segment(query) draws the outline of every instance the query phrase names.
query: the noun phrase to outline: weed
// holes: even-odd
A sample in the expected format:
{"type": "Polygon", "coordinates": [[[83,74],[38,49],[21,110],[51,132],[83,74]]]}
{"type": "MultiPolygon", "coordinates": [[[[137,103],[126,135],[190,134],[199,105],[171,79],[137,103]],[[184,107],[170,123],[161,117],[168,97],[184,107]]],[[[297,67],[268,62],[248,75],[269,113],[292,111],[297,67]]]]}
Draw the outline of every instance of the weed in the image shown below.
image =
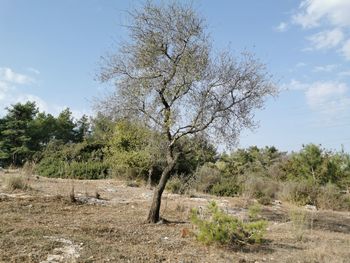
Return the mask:
{"type": "Polygon", "coordinates": [[[305,233],[307,229],[307,223],[308,219],[306,211],[300,210],[302,209],[294,209],[290,211],[289,216],[292,223],[293,231],[293,233],[297,241],[302,241],[304,238],[305,233]]]}
{"type": "Polygon", "coordinates": [[[175,177],[174,177],[169,180],[169,181],[166,185],[166,190],[172,193],[177,194],[181,194],[182,183],[180,179],[181,178],[175,177]]]}
{"type": "Polygon", "coordinates": [[[17,190],[26,190],[30,189],[30,187],[27,180],[21,176],[17,176],[18,175],[14,176],[7,176],[5,184],[7,189],[11,191],[17,190]]]}
{"type": "Polygon", "coordinates": [[[71,189],[71,191],[69,195],[69,198],[72,203],[76,203],[77,201],[76,197],[75,196],[74,184],[71,189]]]}
{"type": "Polygon", "coordinates": [[[184,212],[185,210],[185,206],[183,204],[177,203],[175,210],[178,212],[184,212]]]}
{"type": "Polygon", "coordinates": [[[126,186],[131,187],[140,187],[140,182],[136,181],[132,181],[130,180],[126,182],[126,186]]]}
{"type": "Polygon", "coordinates": [[[260,219],[260,215],[262,208],[261,210],[261,205],[257,204],[252,204],[254,205],[249,206],[248,211],[248,216],[250,221],[258,221],[260,219]]]}

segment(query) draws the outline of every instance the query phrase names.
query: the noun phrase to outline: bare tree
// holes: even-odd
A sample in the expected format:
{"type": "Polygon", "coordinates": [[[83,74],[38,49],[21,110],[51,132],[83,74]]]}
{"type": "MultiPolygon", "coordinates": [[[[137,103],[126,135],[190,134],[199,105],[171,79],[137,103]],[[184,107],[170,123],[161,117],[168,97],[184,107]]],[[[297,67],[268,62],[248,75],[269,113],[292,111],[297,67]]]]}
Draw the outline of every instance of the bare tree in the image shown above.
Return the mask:
{"type": "Polygon", "coordinates": [[[198,16],[191,6],[184,5],[174,2],[170,4],[158,5],[148,1],[142,8],[129,12],[132,21],[128,26],[130,37],[128,42],[121,44],[120,48],[117,53],[107,55],[102,61],[100,80],[104,82],[112,80],[116,87],[115,93],[103,100],[100,106],[106,107],[119,116],[141,119],[151,127],[163,133],[167,141],[166,154],[166,166],[162,173],[159,183],[155,190],[147,221],[154,223],[160,220],[161,197],[172,170],[177,162],[178,154],[176,150],[176,144],[183,136],[192,136],[201,132],[211,135],[211,139],[219,139],[229,143],[236,142],[238,135],[243,128],[253,128],[253,110],[262,107],[265,97],[276,93],[276,88],[266,71],[265,66],[248,53],[243,53],[238,60],[228,52],[214,54],[210,39],[205,31],[206,27],[203,19],[198,16]]]}

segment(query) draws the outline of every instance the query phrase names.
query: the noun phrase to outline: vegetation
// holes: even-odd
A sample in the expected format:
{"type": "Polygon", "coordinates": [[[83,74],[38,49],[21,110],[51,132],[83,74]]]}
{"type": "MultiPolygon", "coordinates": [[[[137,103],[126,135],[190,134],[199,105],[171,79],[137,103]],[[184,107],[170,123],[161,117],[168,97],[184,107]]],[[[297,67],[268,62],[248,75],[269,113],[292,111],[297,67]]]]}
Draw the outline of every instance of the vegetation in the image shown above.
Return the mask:
{"type": "Polygon", "coordinates": [[[5,181],[5,185],[7,189],[11,191],[18,190],[26,190],[30,189],[30,187],[28,183],[24,177],[23,176],[15,175],[13,176],[7,176],[5,181]]]}
{"type": "MultiPolygon", "coordinates": [[[[111,52],[103,61],[99,77],[102,82],[112,81],[116,92],[96,103],[98,111],[94,117],[83,116],[79,119],[74,118],[68,107],[56,116],[40,111],[34,102],[19,103],[6,107],[6,114],[0,118],[0,188],[6,191],[0,194],[0,248],[0,261],[70,262],[105,262],[133,261],[156,262],[186,259],[212,262],[214,257],[223,262],[237,261],[239,254],[226,256],[233,251],[208,253],[184,238],[194,236],[203,244],[216,244],[246,252],[246,247],[253,247],[258,254],[238,261],[255,263],[258,256],[262,261],[279,260],[290,250],[294,255],[305,249],[304,243],[323,251],[333,244],[343,254],[331,253],[328,259],[316,250],[311,253],[312,262],[329,261],[334,257],[348,258],[350,219],[346,213],[316,210],[350,210],[350,155],[344,151],[331,151],[314,144],[303,145],[299,152],[281,152],[275,146],[260,148],[255,146],[226,153],[217,152],[218,142],[234,145],[243,129],[254,127],[254,110],[262,107],[266,98],[278,92],[265,66],[252,55],[244,53],[239,57],[233,57],[230,52],[214,52],[205,21],[191,7],[175,1],[159,3],[146,1],[142,8],[129,11],[129,37],[115,53],[111,52]],[[165,210],[175,221],[161,220],[160,209],[164,189],[174,194],[168,196],[165,210]],[[38,176],[20,176],[18,171],[27,175],[37,174],[44,177],[85,180],[80,184],[75,180],[45,180],[38,176]],[[150,209],[144,205],[149,198],[149,192],[140,186],[147,184],[154,191],[150,209]],[[147,223],[159,223],[157,227],[138,223],[148,209],[147,223]],[[280,209],[281,200],[294,204],[280,209]],[[115,177],[123,178],[119,180],[88,181],[115,177]],[[183,250],[180,256],[171,251],[175,247],[183,250]],[[219,204],[209,195],[244,198],[215,198],[219,204]],[[194,191],[205,194],[192,199],[194,191]],[[208,200],[210,204],[203,210],[201,205],[208,200]],[[312,237],[314,223],[317,234],[312,237]],[[232,206],[244,203],[244,208],[232,206]],[[295,238],[300,244],[290,244],[295,238]],[[59,254],[42,253],[52,251],[59,254]]],[[[292,255],[288,260],[301,262],[292,255]]]]}
{"type": "Polygon", "coordinates": [[[190,139],[197,135],[207,133],[209,139],[213,138],[234,143],[242,129],[253,127],[253,110],[262,107],[264,101],[267,96],[275,94],[276,88],[264,66],[250,54],[243,54],[238,58],[234,57],[228,52],[221,52],[217,55],[212,48],[211,40],[206,31],[206,26],[203,18],[199,16],[191,6],[175,2],[160,4],[146,2],[142,8],[130,12],[129,35],[129,41],[122,44],[117,52],[113,52],[108,56],[104,57],[99,77],[102,82],[111,81],[116,84],[116,92],[101,101],[99,108],[107,110],[109,116],[122,119],[134,120],[143,123],[146,127],[150,127],[159,134],[158,138],[164,141],[164,150],[165,164],[158,184],[154,191],[152,203],[147,220],[155,224],[161,219],[159,214],[162,194],[168,181],[179,162],[179,158],[182,153],[181,141],[186,137],[190,139]]]}
{"type": "MultiPolygon", "coordinates": [[[[79,120],[73,119],[69,110],[65,110],[56,117],[38,111],[33,101],[22,104],[17,104],[7,108],[7,113],[0,121],[0,153],[2,166],[21,166],[32,169],[42,176],[81,179],[98,179],[118,176],[130,181],[143,181],[149,184],[157,184],[166,165],[166,142],[160,133],[142,124],[124,120],[114,120],[101,113],[89,120],[85,116],[79,120]]],[[[181,194],[191,194],[196,191],[221,196],[243,196],[256,199],[261,204],[268,205],[275,199],[284,200],[299,205],[313,205],[320,209],[350,210],[350,155],[344,151],[334,152],[324,149],[319,145],[310,144],[305,146],[298,152],[289,153],[279,151],[274,147],[238,149],[229,154],[225,153],[219,154],[205,136],[184,136],[176,145],[176,150],[179,154],[176,164],[170,173],[170,180],[166,189],[171,192],[181,194]]]]}
{"type": "Polygon", "coordinates": [[[52,140],[41,154],[40,160],[36,167],[36,170],[40,175],[50,177],[70,178],[81,179],[101,179],[107,177],[109,165],[104,161],[104,154],[103,149],[104,145],[96,142],[90,142],[86,141],[73,144],[64,144],[60,141],[52,140]]]}
{"type": "Polygon", "coordinates": [[[302,241],[309,226],[308,226],[311,219],[311,217],[309,220],[309,216],[305,211],[298,209],[294,209],[289,212],[289,215],[292,226],[293,233],[297,241],[302,241]]]}
{"type": "Polygon", "coordinates": [[[197,237],[198,240],[206,244],[216,243],[234,246],[235,247],[241,247],[250,244],[261,243],[267,227],[267,222],[263,220],[256,220],[245,222],[235,217],[229,215],[220,210],[217,204],[213,201],[208,206],[208,214],[205,216],[200,216],[198,210],[192,210],[191,219],[192,223],[198,228],[197,237]]]}
{"type": "Polygon", "coordinates": [[[48,144],[53,139],[58,140],[65,144],[72,143],[81,142],[89,132],[89,126],[86,115],[76,122],[73,118],[69,109],[64,110],[56,117],[39,111],[34,102],[28,102],[23,104],[18,103],[6,109],[7,113],[4,117],[0,119],[0,166],[6,166],[10,165],[15,166],[21,166],[28,161],[36,161],[37,156],[36,154],[41,152],[48,144]]]}

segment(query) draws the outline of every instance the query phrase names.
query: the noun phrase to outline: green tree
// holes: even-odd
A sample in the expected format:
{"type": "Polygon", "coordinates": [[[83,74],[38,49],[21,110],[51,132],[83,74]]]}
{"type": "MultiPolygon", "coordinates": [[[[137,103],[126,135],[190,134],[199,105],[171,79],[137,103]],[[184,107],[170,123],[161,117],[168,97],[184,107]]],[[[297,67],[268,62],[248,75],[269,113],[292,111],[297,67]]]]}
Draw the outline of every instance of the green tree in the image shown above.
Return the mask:
{"type": "Polygon", "coordinates": [[[83,141],[90,137],[91,133],[91,124],[87,115],[84,114],[77,122],[76,125],[76,136],[75,140],[79,142],[83,141]]]}
{"type": "Polygon", "coordinates": [[[336,183],[342,175],[341,174],[341,166],[336,157],[333,153],[325,150],[321,148],[321,146],[313,144],[308,144],[298,153],[293,154],[287,163],[286,163],[284,168],[287,174],[290,179],[302,180],[305,179],[310,180],[318,184],[336,183]]]}
{"type": "Polygon", "coordinates": [[[243,54],[241,58],[235,58],[228,52],[223,52],[216,56],[212,50],[210,39],[205,31],[204,19],[198,16],[191,7],[175,2],[169,4],[159,5],[148,2],[140,9],[130,12],[131,18],[128,28],[130,33],[130,41],[121,45],[119,52],[104,58],[100,76],[101,81],[113,81],[116,85],[116,92],[101,103],[101,107],[112,111],[111,115],[145,121],[147,125],[157,131],[162,133],[166,141],[166,164],[158,185],[155,189],[151,206],[148,217],[148,222],[157,222],[160,218],[159,214],[162,194],[169,178],[178,161],[179,156],[177,144],[183,137],[195,135],[206,131],[210,138],[233,143],[237,140],[238,135],[243,128],[250,128],[254,127],[253,116],[253,110],[262,106],[265,97],[275,93],[276,89],[263,65],[250,54],[243,54]]]}
{"type": "Polygon", "coordinates": [[[180,154],[176,165],[173,170],[179,175],[184,175],[182,176],[188,177],[195,172],[197,168],[203,165],[207,162],[215,162],[217,158],[217,153],[216,149],[213,144],[210,143],[208,139],[204,136],[199,136],[183,137],[177,146],[179,149],[180,154]]]}
{"type": "Polygon", "coordinates": [[[0,123],[1,127],[0,132],[0,158],[3,160],[4,164],[11,164],[16,166],[21,165],[25,162],[25,160],[31,156],[34,152],[31,146],[31,141],[29,129],[30,123],[34,118],[38,112],[35,102],[28,102],[24,104],[19,103],[12,105],[8,108],[6,108],[7,114],[0,123]]]}
{"type": "Polygon", "coordinates": [[[29,136],[31,140],[31,148],[35,151],[40,151],[55,137],[55,133],[57,128],[57,123],[56,119],[53,115],[44,113],[45,112],[41,112],[36,115],[36,116],[29,124],[29,136]]]}
{"type": "Polygon", "coordinates": [[[76,140],[76,125],[72,116],[72,113],[69,108],[65,108],[59,115],[56,120],[56,128],[54,137],[58,140],[62,140],[64,143],[75,142],[76,140]]]}
{"type": "Polygon", "coordinates": [[[109,160],[112,166],[118,171],[122,173],[128,173],[132,176],[140,176],[144,177],[148,174],[148,181],[151,185],[153,172],[155,167],[160,166],[164,163],[164,159],[161,148],[162,142],[161,136],[159,136],[155,139],[156,135],[153,131],[142,125],[123,120],[124,121],[118,121],[115,127],[113,135],[110,139],[108,144],[109,160]]]}
{"type": "Polygon", "coordinates": [[[92,117],[91,126],[91,134],[92,140],[102,143],[107,143],[111,138],[114,132],[115,125],[116,125],[115,121],[111,120],[111,119],[100,112],[99,111],[93,119],[92,117]]]}

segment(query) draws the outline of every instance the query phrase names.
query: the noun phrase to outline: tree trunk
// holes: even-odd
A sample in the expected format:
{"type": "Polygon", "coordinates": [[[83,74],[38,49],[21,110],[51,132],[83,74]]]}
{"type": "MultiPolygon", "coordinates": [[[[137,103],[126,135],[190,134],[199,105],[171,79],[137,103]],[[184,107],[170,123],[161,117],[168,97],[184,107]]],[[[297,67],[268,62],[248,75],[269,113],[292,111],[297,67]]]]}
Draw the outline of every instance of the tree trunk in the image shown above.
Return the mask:
{"type": "Polygon", "coordinates": [[[161,200],[162,194],[165,188],[166,184],[175,165],[177,160],[177,157],[173,158],[172,156],[169,160],[168,158],[168,163],[166,167],[163,171],[159,183],[155,189],[154,191],[153,198],[149,213],[147,218],[147,222],[150,223],[157,223],[160,219],[160,212],[161,200]]]}

